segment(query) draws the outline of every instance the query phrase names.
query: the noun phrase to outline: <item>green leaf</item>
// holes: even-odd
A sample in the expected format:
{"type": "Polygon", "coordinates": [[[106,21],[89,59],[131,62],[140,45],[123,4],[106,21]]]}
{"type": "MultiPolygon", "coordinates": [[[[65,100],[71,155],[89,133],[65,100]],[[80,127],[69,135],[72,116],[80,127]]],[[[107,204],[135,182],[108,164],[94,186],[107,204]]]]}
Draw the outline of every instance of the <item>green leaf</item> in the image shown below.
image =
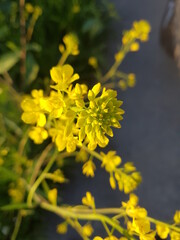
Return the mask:
{"type": "Polygon", "coordinates": [[[19,61],[20,57],[20,50],[16,50],[18,51],[6,53],[1,56],[0,59],[0,74],[4,73],[4,72],[8,71],[19,61]]]}
{"type": "Polygon", "coordinates": [[[42,48],[41,47],[38,43],[29,43],[31,44],[27,44],[26,49],[27,51],[31,51],[40,52],[42,48]]]}
{"type": "Polygon", "coordinates": [[[18,204],[10,204],[0,207],[0,211],[10,211],[15,210],[28,208],[28,207],[27,203],[20,203],[18,204]]]}
{"type": "Polygon", "coordinates": [[[26,85],[29,86],[37,77],[39,70],[39,66],[36,61],[34,57],[31,53],[27,53],[26,66],[26,85]]]}

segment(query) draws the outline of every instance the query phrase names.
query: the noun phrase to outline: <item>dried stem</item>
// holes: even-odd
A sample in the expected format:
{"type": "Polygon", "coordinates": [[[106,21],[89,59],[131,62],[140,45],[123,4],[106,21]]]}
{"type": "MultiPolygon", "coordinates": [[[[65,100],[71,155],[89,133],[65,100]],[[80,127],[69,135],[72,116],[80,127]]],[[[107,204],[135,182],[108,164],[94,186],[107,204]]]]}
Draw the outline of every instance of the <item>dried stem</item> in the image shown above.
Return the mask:
{"type": "Polygon", "coordinates": [[[20,65],[20,71],[21,83],[21,87],[23,87],[26,73],[26,27],[25,16],[24,12],[25,0],[19,0],[19,4],[20,18],[20,42],[21,48],[20,65]]]}

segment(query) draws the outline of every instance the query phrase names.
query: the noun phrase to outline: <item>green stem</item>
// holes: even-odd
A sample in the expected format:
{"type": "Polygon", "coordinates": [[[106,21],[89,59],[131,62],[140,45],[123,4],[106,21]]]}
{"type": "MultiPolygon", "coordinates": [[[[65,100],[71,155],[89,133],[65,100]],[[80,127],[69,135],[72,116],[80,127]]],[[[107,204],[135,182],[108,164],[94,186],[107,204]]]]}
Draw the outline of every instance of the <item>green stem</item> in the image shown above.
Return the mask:
{"type": "Polygon", "coordinates": [[[114,63],[107,73],[101,78],[101,82],[104,83],[114,76],[118,68],[129,51],[130,49],[131,44],[133,43],[135,39],[132,39],[131,42],[130,42],[126,45],[124,46],[123,44],[120,51],[124,54],[123,58],[120,59],[122,60],[116,61],[114,63]]]}
{"type": "Polygon", "coordinates": [[[103,161],[103,160],[102,156],[98,153],[94,151],[89,149],[89,148],[84,145],[82,145],[81,148],[88,152],[90,154],[98,159],[98,160],[103,161]]]}
{"type": "Polygon", "coordinates": [[[150,217],[147,217],[147,219],[151,222],[155,224],[165,225],[170,229],[176,232],[180,233],[180,228],[174,226],[160,221],[150,217]]]}
{"type": "Polygon", "coordinates": [[[36,165],[33,171],[33,173],[30,180],[30,185],[34,185],[33,184],[36,179],[43,164],[45,159],[46,159],[47,155],[52,148],[53,144],[52,143],[48,145],[44,150],[37,161],[36,165]]]}
{"type": "Polygon", "coordinates": [[[102,221],[102,223],[104,227],[104,228],[106,231],[109,237],[110,235],[111,237],[111,233],[105,221],[102,221]]]}
{"type": "Polygon", "coordinates": [[[20,212],[19,212],[17,216],[17,217],[14,230],[11,237],[11,240],[15,240],[17,237],[20,227],[22,220],[22,216],[20,212]]]}
{"type": "Polygon", "coordinates": [[[66,51],[68,50],[64,51],[63,55],[61,57],[58,63],[58,65],[62,66],[65,62],[67,59],[69,55],[68,51],[66,51]]]}
{"type": "Polygon", "coordinates": [[[32,202],[33,196],[35,192],[41,183],[44,179],[47,172],[49,171],[53,164],[56,159],[57,153],[56,149],[55,151],[51,158],[49,162],[39,177],[35,182],[31,188],[28,195],[27,200],[28,207],[29,206],[31,207],[32,206],[32,202]]]}
{"type": "Polygon", "coordinates": [[[134,240],[135,238],[129,235],[127,231],[118,224],[117,221],[113,220],[110,218],[106,216],[100,214],[94,213],[93,212],[88,214],[86,213],[75,213],[70,209],[60,207],[51,205],[52,204],[42,202],[40,205],[40,207],[48,211],[55,213],[55,214],[60,216],[63,218],[77,219],[82,220],[99,221],[104,222],[114,228],[120,233],[125,236],[129,239],[133,239],[134,240]]]}

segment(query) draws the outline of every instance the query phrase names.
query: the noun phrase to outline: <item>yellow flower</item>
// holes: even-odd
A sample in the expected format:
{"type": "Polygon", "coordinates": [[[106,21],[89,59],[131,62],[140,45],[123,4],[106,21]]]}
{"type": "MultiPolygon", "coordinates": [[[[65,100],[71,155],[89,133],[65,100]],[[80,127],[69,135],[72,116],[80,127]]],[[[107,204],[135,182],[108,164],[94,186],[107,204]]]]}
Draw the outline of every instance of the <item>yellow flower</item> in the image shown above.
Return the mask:
{"type": "Polygon", "coordinates": [[[95,70],[98,66],[98,63],[96,58],[94,57],[90,57],[88,60],[88,64],[94,68],[95,70]]]}
{"type": "Polygon", "coordinates": [[[94,198],[91,194],[90,192],[86,192],[86,196],[82,198],[82,204],[89,207],[93,209],[95,208],[95,203],[94,198]]]}
{"type": "Polygon", "coordinates": [[[156,227],[157,232],[158,236],[162,239],[166,239],[167,238],[169,233],[169,229],[166,225],[162,224],[157,224],[156,227]]]}
{"type": "Polygon", "coordinates": [[[136,20],[133,24],[133,27],[136,33],[137,37],[138,38],[142,41],[146,41],[148,40],[148,36],[151,29],[151,28],[148,22],[144,20],[141,20],[137,22],[136,20]]]}
{"type": "Polygon", "coordinates": [[[180,210],[177,210],[175,213],[174,217],[174,221],[176,224],[180,224],[180,210]]]}
{"type": "Polygon", "coordinates": [[[178,233],[174,231],[170,232],[170,239],[173,240],[180,240],[180,233],[178,233]]]}
{"type": "Polygon", "coordinates": [[[118,83],[118,85],[122,91],[125,91],[127,88],[127,84],[125,80],[121,79],[118,83]]]}
{"type": "Polygon", "coordinates": [[[76,157],[76,161],[79,162],[86,162],[88,159],[88,155],[87,151],[86,151],[82,149],[79,149],[81,150],[77,153],[76,157]]]}
{"type": "Polygon", "coordinates": [[[35,144],[40,144],[45,140],[48,138],[48,133],[44,128],[38,127],[32,127],[30,131],[29,132],[29,137],[33,140],[35,144]]]}
{"type": "Polygon", "coordinates": [[[150,225],[150,224],[149,220],[148,220],[144,218],[141,218],[137,219],[133,219],[132,228],[131,230],[138,234],[140,238],[140,240],[155,240],[155,238],[156,232],[151,230],[150,225]]]}
{"type": "Polygon", "coordinates": [[[111,237],[107,237],[103,240],[118,240],[118,238],[114,236],[109,236],[111,237]]]}
{"type": "Polygon", "coordinates": [[[70,116],[70,117],[63,115],[64,119],[62,120],[56,121],[55,125],[54,127],[49,129],[49,134],[52,138],[52,141],[55,142],[56,145],[58,149],[58,151],[63,151],[66,147],[67,152],[74,152],[78,143],[77,137],[74,134],[75,125],[72,123],[73,116],[70,116]],[[72,117],[72,119],[70,118],[72,117]]]}
{"type": "Polygon", "coordinates": [[[79,54],[78,43],[78,39],[76,35],[72,33],[68,33],[70,34],[65,35],[63,39],[63,41],[66,47],[66,52],[67,50],[68,54],[77,55],[79,54]]]}
{"type": "Polygon", "coordinates": [[[57,85],[51,85],[51,89],[52,88],[58,91],[67,91],[67,90],[70,85],[70,84],[79,79],[79,75],[78,74],[74,74],[74,70],[71,65],[66,64],[62,66],[59,65],[55,67],[54,67],[50,70],[50,74],[52,79],[56,84],[57,85]]]}
{"type": "Polygon", "coordinates": [[[104,239],[98,236],[96,236],[92,239],[95,240],[102,240],[104,239]]]}
{"type": "Polygon", "coordinates": [[[31,94],[33,98],[28,97],[24,99],[21,103],[21,108],[22,108],[24,112],[21,117],[24,122],[28,124],[36,124],[37,122],[37,126],[41,127],[45,126],[46,122],[46,117],[43,110],[41,109],[40,105],[40,101],[43,97],[43,91],[41,90],[33,90],[31,93],[31,94]]]}
{"type": "Polygon", "coordinates": [[[63,223],[57,225],[57,233],[62,234],[66,234],[68,229],[68,227],[67,222],[63,222],[63,223]]]}
{"type": "Polygon", "coordinates": [[[86,237],[90,237],[92,234],[94,230],[93,229],[91,225],[92,224],[87,223],[89,224],[84,225],[82,228],[83,235],[88,236],[86,237]]]}
{"type": "Polygon", "coordinates": [[[124,51],[123,53],[120,49],[120,51],[116,53],[114,57],[115,57],[115,61],[117,62],[121,62],[125,56],[124,51]]]}
{"type": "Polygon", "coordinates": [[[116,189],[116,182],[112,174],[109,179],[110,185],[112,189],[116,189]]]}
{"type": "Polygon", "coordinates": [[[60,92],[58,93],[54,91],[51,91],[49,97],[43,98],[40,99],[40,105],[41,109],[49,113],[52,118],[57,118],[61,117],[61,115],[63,111],[66,107],[66,105],[63,98],[62,94],[60,92]]]}
{"type": "Polygon", "coordinates": [[[51,204],[56,205],[57,205],[57,189],[55,188],[48,191],[48,200],[49,200],[51,204]]]}
{"type": "Polygon", "coordinates": [[[94,150],[97,146],[104,147],[108,144],[109,140],[106,136],[106,134],[112,137],[113,133],[111,127],[121,128],[119,121],[123,119],[122,114],[123,116],[124,112],[120,107],[122,105],[122,101],[119,101],[116,99],[117,93],[116,91],[103,89],[101,96],[97,96],[101,90],[101,83],[97,83],[88,93],[89,105],[85,110],[81,111],[78,117],[76,126],[80,129],[79,135],[80,141],[83,141],[86,136],[89,142],[88,147],[89,149],[94,150]]]}
{"type": "Polygon", "coordinates": [[[96,167],[92,160],[90,160],[85,163],[84,164],[82,168],[83,170],[82,169],[83,174],[87,176],[87,177],[92,176],[90,177],[94,177],[94,172],[96,168],[96,167]]]}
{"type": "Polygon", "coordinates": [[[25,5],[25,10],[29,13],[33,13],[34,11],[34,7],[31,5],[33,4],[27,3],[25,5]]]}
{"type": "Polygon", "coordinates": [[[116,151],[110,151],[106,154],[105,155],[102,151],[101,154],[101,155],[103,158],[101,166],[106,168],[104,169],[109,172],[113,172],[120,164],[121,163],[121,159],[120,157],[116,155],[116,151]]]}
{"type": "Polygon", "coordinates": [[[130,51],[134,52],[139,50],[140,46],[138,42],[133,42],[135,43],[132,43],[130,47],[130,51]]]}
{"type": "Polygon", "coordinates": [[[129,87],[134,87],[136,83],[136,81],[135,74],[132,73],[128,74],[128,76],[127,83],[129,87]]]}

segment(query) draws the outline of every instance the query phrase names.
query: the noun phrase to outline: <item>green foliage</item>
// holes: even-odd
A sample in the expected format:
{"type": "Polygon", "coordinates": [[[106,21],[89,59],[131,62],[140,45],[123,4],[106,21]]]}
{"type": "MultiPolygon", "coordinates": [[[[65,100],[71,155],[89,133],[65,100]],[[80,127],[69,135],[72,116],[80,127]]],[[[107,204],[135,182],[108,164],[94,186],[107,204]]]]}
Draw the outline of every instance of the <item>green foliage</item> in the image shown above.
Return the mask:
{"type": "MultiPolygon", "coordinates": [[[[26,81],[23,86],[27,90],[32,82],[36,79],[40,79],[36,85],[43,86],[45,85],[44,79],[49,76],[48,70],[57,62],[60,56],[57,50],[59,43],[64,35],[70,32],[75,32],[79,40],[81,55],[77,57],[76,62],[72,57],[69,62],[72,63],[78,71],[85,79],[90,77],[93,69],[87,66],[88,58],[92,55],[98,58],[99,62],[103,62],[104,50],[106,45],[104,39],[108,30],[107,26],[111,18],[115,17],[116,15],[113,5],[103,0],[98,3],[94,0],[89,1],[77,0],[68,0],[70,1],[58,0],[54,1],[50,0],[44,1],[45,0],[32,1],[26,2],[26,5],[32,4],[33,10],[28,6],[25,11],[26,27],[27,34],[26,39],[27,42],[26,47],[27,52],[26,71],[26,81]],[[38,51],[29,46],[29,41],[38,46],[38,51]]],[[[18,2],[14,0],[1,0],[0,5],[0,74],[11,69],[11,75],[18,88],[21,86],[19,80],[19,64],[17,64],[20,58],[20,36],[19,9],[18,2]]]]}

